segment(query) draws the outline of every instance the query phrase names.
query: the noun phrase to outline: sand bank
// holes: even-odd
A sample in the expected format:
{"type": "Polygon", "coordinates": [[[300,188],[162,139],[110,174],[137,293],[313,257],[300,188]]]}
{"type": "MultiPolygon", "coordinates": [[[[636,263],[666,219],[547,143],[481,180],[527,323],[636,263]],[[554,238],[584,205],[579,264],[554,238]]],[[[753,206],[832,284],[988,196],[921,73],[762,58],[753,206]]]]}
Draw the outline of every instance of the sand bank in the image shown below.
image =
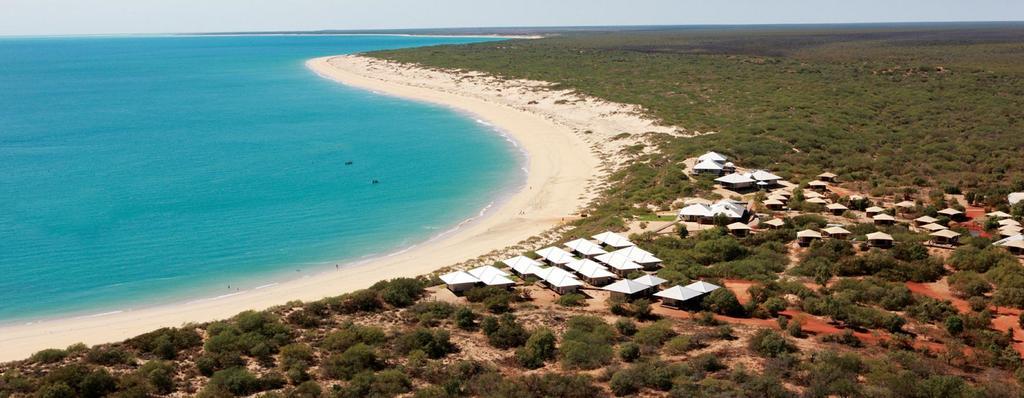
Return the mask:
{"type": "Polygon", "coordinates": [[[97,344],[122,340],[157,328],[226,318],[244,310],[268,308],[292,300],[314,300],[366,287],[382,279],[426,274],[440,268],[483,256],[549,230],[575,214],[590,201],[599,188],[603,174],[626,159],[617,153],[622,146],[635,143],[634,138],[612,140],[613,136],[626,132],[635,134],[650,131],[677,133],[638,116],[635,107],[580,97],[568,92],[547,90],[541,82],[507,81],[480,75],[431,70],[353,56],[311,59],[306,65],[321,76],[352,86],[384,94],[445,105],[471,114],[495,126],[513,138],[528,155],[527,166],[528,176],[525,186],[480,218],[444,236],[406,251],[332,271],[221,297],[113,312],[93,316],[45,321],[30,324],[0,327],[0,361],[21,359],[40,349],[65,346],[75,343],[97,344]]]}

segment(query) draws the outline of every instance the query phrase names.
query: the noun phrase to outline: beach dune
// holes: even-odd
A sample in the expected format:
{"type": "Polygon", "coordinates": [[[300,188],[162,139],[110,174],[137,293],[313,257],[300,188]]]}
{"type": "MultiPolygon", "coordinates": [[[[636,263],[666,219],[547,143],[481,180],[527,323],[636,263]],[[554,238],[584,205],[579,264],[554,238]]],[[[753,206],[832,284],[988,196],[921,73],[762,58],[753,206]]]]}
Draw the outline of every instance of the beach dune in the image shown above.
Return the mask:
{"type": "Polygon", "coordinates": [[[448,87],[421,85],[407,75],[397,76],[385,69],[375,69],[364,57],[340,56],[309,60],[307,66],[320,75],[344,84],[388,95],[445,105],[470,114],[497,127],[514,139],[527,154],[527,181],[521,189],[498,203],[483,216],[443,236],[403,252],[300,279],[214,298],[106,313],[92,316],[52,320],[0,327],[0,361],[22,359],[39,350],[52,347],[63,347],[79,342],[94,344],[118,341],[159,328],[227,318],[243,310],[268,308],[292,300],[315,300],[367,287],[382,279],[417,276],[509,246],[550,229],[575,213],[592,198],[592,185],[603,163],[595,149],[570,124],[559,122],[543,113],[529,111],[457,86],[448,87]]]}

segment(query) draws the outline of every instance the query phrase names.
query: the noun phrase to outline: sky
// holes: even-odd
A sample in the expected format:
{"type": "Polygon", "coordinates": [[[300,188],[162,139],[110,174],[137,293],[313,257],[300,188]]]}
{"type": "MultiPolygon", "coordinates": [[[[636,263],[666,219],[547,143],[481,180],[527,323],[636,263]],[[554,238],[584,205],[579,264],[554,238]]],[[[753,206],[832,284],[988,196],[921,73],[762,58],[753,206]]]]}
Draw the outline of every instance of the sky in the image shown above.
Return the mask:
{"type": "Polygon", "coordinates": [[[1024,0],[662,0],[359,0],[0,0],[0,35],[32,35],[208,32],[271,30],[374,29],[466,27],[620,25],[750,24],[880,22],[990,21],[1024,21],[1024,0]]]}

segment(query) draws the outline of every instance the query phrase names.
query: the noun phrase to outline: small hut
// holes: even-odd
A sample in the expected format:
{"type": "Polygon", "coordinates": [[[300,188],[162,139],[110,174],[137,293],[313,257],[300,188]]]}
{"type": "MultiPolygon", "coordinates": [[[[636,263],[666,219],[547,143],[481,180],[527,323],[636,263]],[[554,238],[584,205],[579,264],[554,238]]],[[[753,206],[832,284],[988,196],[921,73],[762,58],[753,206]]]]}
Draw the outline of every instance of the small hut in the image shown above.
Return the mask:
{"type": "Polygon", "coordinates": [[[773,218],[773,219],[765,221],[759,224],[759,225],[763,225],[765,226],[769,229],[777,229],[781,228],[786,224],[783,220],[775,218],[773,218]]]}
{"type": "Polygon", "coordinates": [[[570,273],[560,268],[554,267],[549,267],[540,271],[537,275],[544,283],[548,288],[561,295],[575,293],[583,284],[570,273]]]}
{"type": "Polygon", "coordinates": [[[521,255],[501,261],[512,270],[512,272],[522,277],[533,275],[535,276],[537,271],[543,269],[543,264],[530,258],[521,255]]]}
{"type": "Polygon", "coordinates": [[[592,236],[593,239],[605,246],[610,248],[619,249],[636,245],[623,236],[610,231],[607,231],[600,234],[592,236]]]}
{"type": "Polygon", "coordinates": [[[632,261],[625,255],[621,253],[617,254],[614,252],[595,257],[595,259],[611,268],[611,271],[620,276],[625,276],[632,272],[642,270],[642,266],[632,261]]]}
{"type": "Polygon", "coordinates": [[[934,223],[930,223],[919,227],[919,228],[930,232],[934,232],[948,229],[947,227],[940,224],[934,223]]]}
{"type": "Polygon", "coordinates": [[[963,212],[959,210],[951,208],[948,208],[938,211],[938,214],[946,216],[955,221],[964,220],[965,216],[963,212]]]}
{"type": "Polygon", "coordinates": [[[893,206],[899,211],[908,211],[913,209],[917,206],[914,202],[910,201],[902,201],[897,203],[893,206]]]}
{"type": "Polygon", "coordinates": [[[836,174],[829,172],[820,173],[817,177],[819,181],[832,183],[836,182],[838,176],[836,174]]]}
{"type": "Polygon", "coordinates": [[[834,215],[841,215],[847,211],[849,209],[846,206],[838,203],[831,203],[833,204],[829,204],[825,207],[834,215]]]}
{"type": "Polygon", "coordinates": [[[664,283],[668,282],[668,280],[659,277],[655,275],[650,274],[646,274],[642,276],[632,280],[635,282],[640,283],[649,286],[651,290],[659,290],[664,283]]]}
{"type": "Polygon", "coordinates": [[[785,203],[778,199],[769,198],[763,202],[764,205],[767,209],[775,211],[780,211],[785,209],[785,203]]]}
{"type": "Polygon", "coordinates": [[[894,241],[891,235],[887,234],[883,232],[876,232],[867,234],[867,240],[870,246],[880,248],[889,248],[893,246],[894,241]]]}
{"type": "Polygon", "coordinates": [[[1017,255],[1024,255],[1024,240],[1011,240],[1002,245],[1004,247],[1012,254],[1017,255]]]}
{"type": "Polygon", "coordinates": [[[689,305],[696,307],[696,300],[702,297],[705,293],[700,292],[684,287],[677,285],[655,293],[654,296],[661,298],[662,305],[671,307],[680,308],[689,305]]]}
{"type": "Polygon", "coordinates": [[[814,240],[818,240],[822,239],[822,234],[816,231],[807,229],[797,232],[798,244],[805,247],[810,245],[814,240]]]}
{"type": "Polygon", "coordinates": [[[885,226],[894,225],[896,221],[894,217],[890,215],[885,213],[880,213],[882,214],[875,215],[872,219],[875,225],[881,225],[885,226]]]}
{"type": "Polygon", "coordinates": [[[726,226],[730,233],[737,237],[744,237],[748,235],[751,229],[748,225],[740,222],[736,222],[726,226]]]}
{"type": "Polygon", "coordinates": [[[565,246],[582,257],[585,258],[592,258],[598,255],[608,253],[600,245],[585,239],[580,238],[566,243],[565,246]]]}
{"type": "Polygon", "coordinates": [[[921,226],[928,224],[937,223],[939,220],[933,217],[925,215],[926,216],[922,216],[915,219],[914,220],[915,225],[920,227],[921,226]]]}
{"type": "Polygon", "coordinates": [[[472,289],[481,281],[472,275],[464,271],[457,271],[449,273],[440,276],[440,278],[446,285],[449,290],[456,294],[460,294],[472,289]]]}
{"type": "Polygon", "coordinates": [[[819,192],[823,192],[827,190],[828,188],[828,183],[823,181],[812,181],[807,184],[809,189],[819,192]]]}
{"type": "Polygon", "coordinates": [[[822,230],[827,237],[834,239],[847,239],[851,234],[851,232],[841,227],[833,226],[834,227],[829,227],[822,230]]]}
{"type": "Polygon", "coordinates": [[[1011,226],[1021,227],[1021,223],[1015,220],[1011,219],[1003,219],[998,221],[998,225],[1002,227],[1011,226]]]}
{"type": "Polygon", "coordinates": [[[571,269],[585,281],[590,284],[596,286],[601,286],[609,283],[615,278],[615,274],[611,272],[604,266],[590,259],[581,259],[567,264],[567,268],[571,269]]]}
{"type": "Polygon", "coordinates": [[[623,297],[629,299],[641,298],[649,292],[650,286],[628,279],[624,279],[603,287],[602,289],[611,292],[612,297],[623,297]]]}
{"type": "Polygon", "coordinates": [[[929,234],[932,238],[932,242],[939,245],[949,245],[953,246],[957,245],[959,240],[960,234],[951,230],[945,229],[929,234]]]}
{"type": "Polygon", "coordinates": [[[885,209],[881,207],[876,206],[872,206],[865,209],[866,216],[870,217],[874,217],[874,216],[885,212],[885,209]]]}
{"type": "Polygon", "coordinates": [[[987,213],[986,216],[990,218],[1002,219],[1003,218],[1008,218],[1012,217],[1011,215],[1002,211],[992,211],[994,212],[987,213]]]}

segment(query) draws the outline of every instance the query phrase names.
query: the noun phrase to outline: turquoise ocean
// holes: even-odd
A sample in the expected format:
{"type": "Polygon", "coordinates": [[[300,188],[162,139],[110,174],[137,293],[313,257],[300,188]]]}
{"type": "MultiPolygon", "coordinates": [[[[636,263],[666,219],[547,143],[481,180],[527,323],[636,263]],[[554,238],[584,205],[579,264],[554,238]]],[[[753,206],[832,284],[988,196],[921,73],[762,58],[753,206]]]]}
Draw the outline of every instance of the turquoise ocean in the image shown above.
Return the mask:
{"type": "Polygon", "coordinates": [[[303,62],[313,57],[382,49],[479,41],[487,39],[389,36],[130,36],[106,37],[0,38],[0,323],[94,314],[215,296],[313,274],[420,243],[474,216],[524,182],[523,155],[499,132],[473,118],[444,107],[374,94],[325,80],[306,68],[303,62]]]}

